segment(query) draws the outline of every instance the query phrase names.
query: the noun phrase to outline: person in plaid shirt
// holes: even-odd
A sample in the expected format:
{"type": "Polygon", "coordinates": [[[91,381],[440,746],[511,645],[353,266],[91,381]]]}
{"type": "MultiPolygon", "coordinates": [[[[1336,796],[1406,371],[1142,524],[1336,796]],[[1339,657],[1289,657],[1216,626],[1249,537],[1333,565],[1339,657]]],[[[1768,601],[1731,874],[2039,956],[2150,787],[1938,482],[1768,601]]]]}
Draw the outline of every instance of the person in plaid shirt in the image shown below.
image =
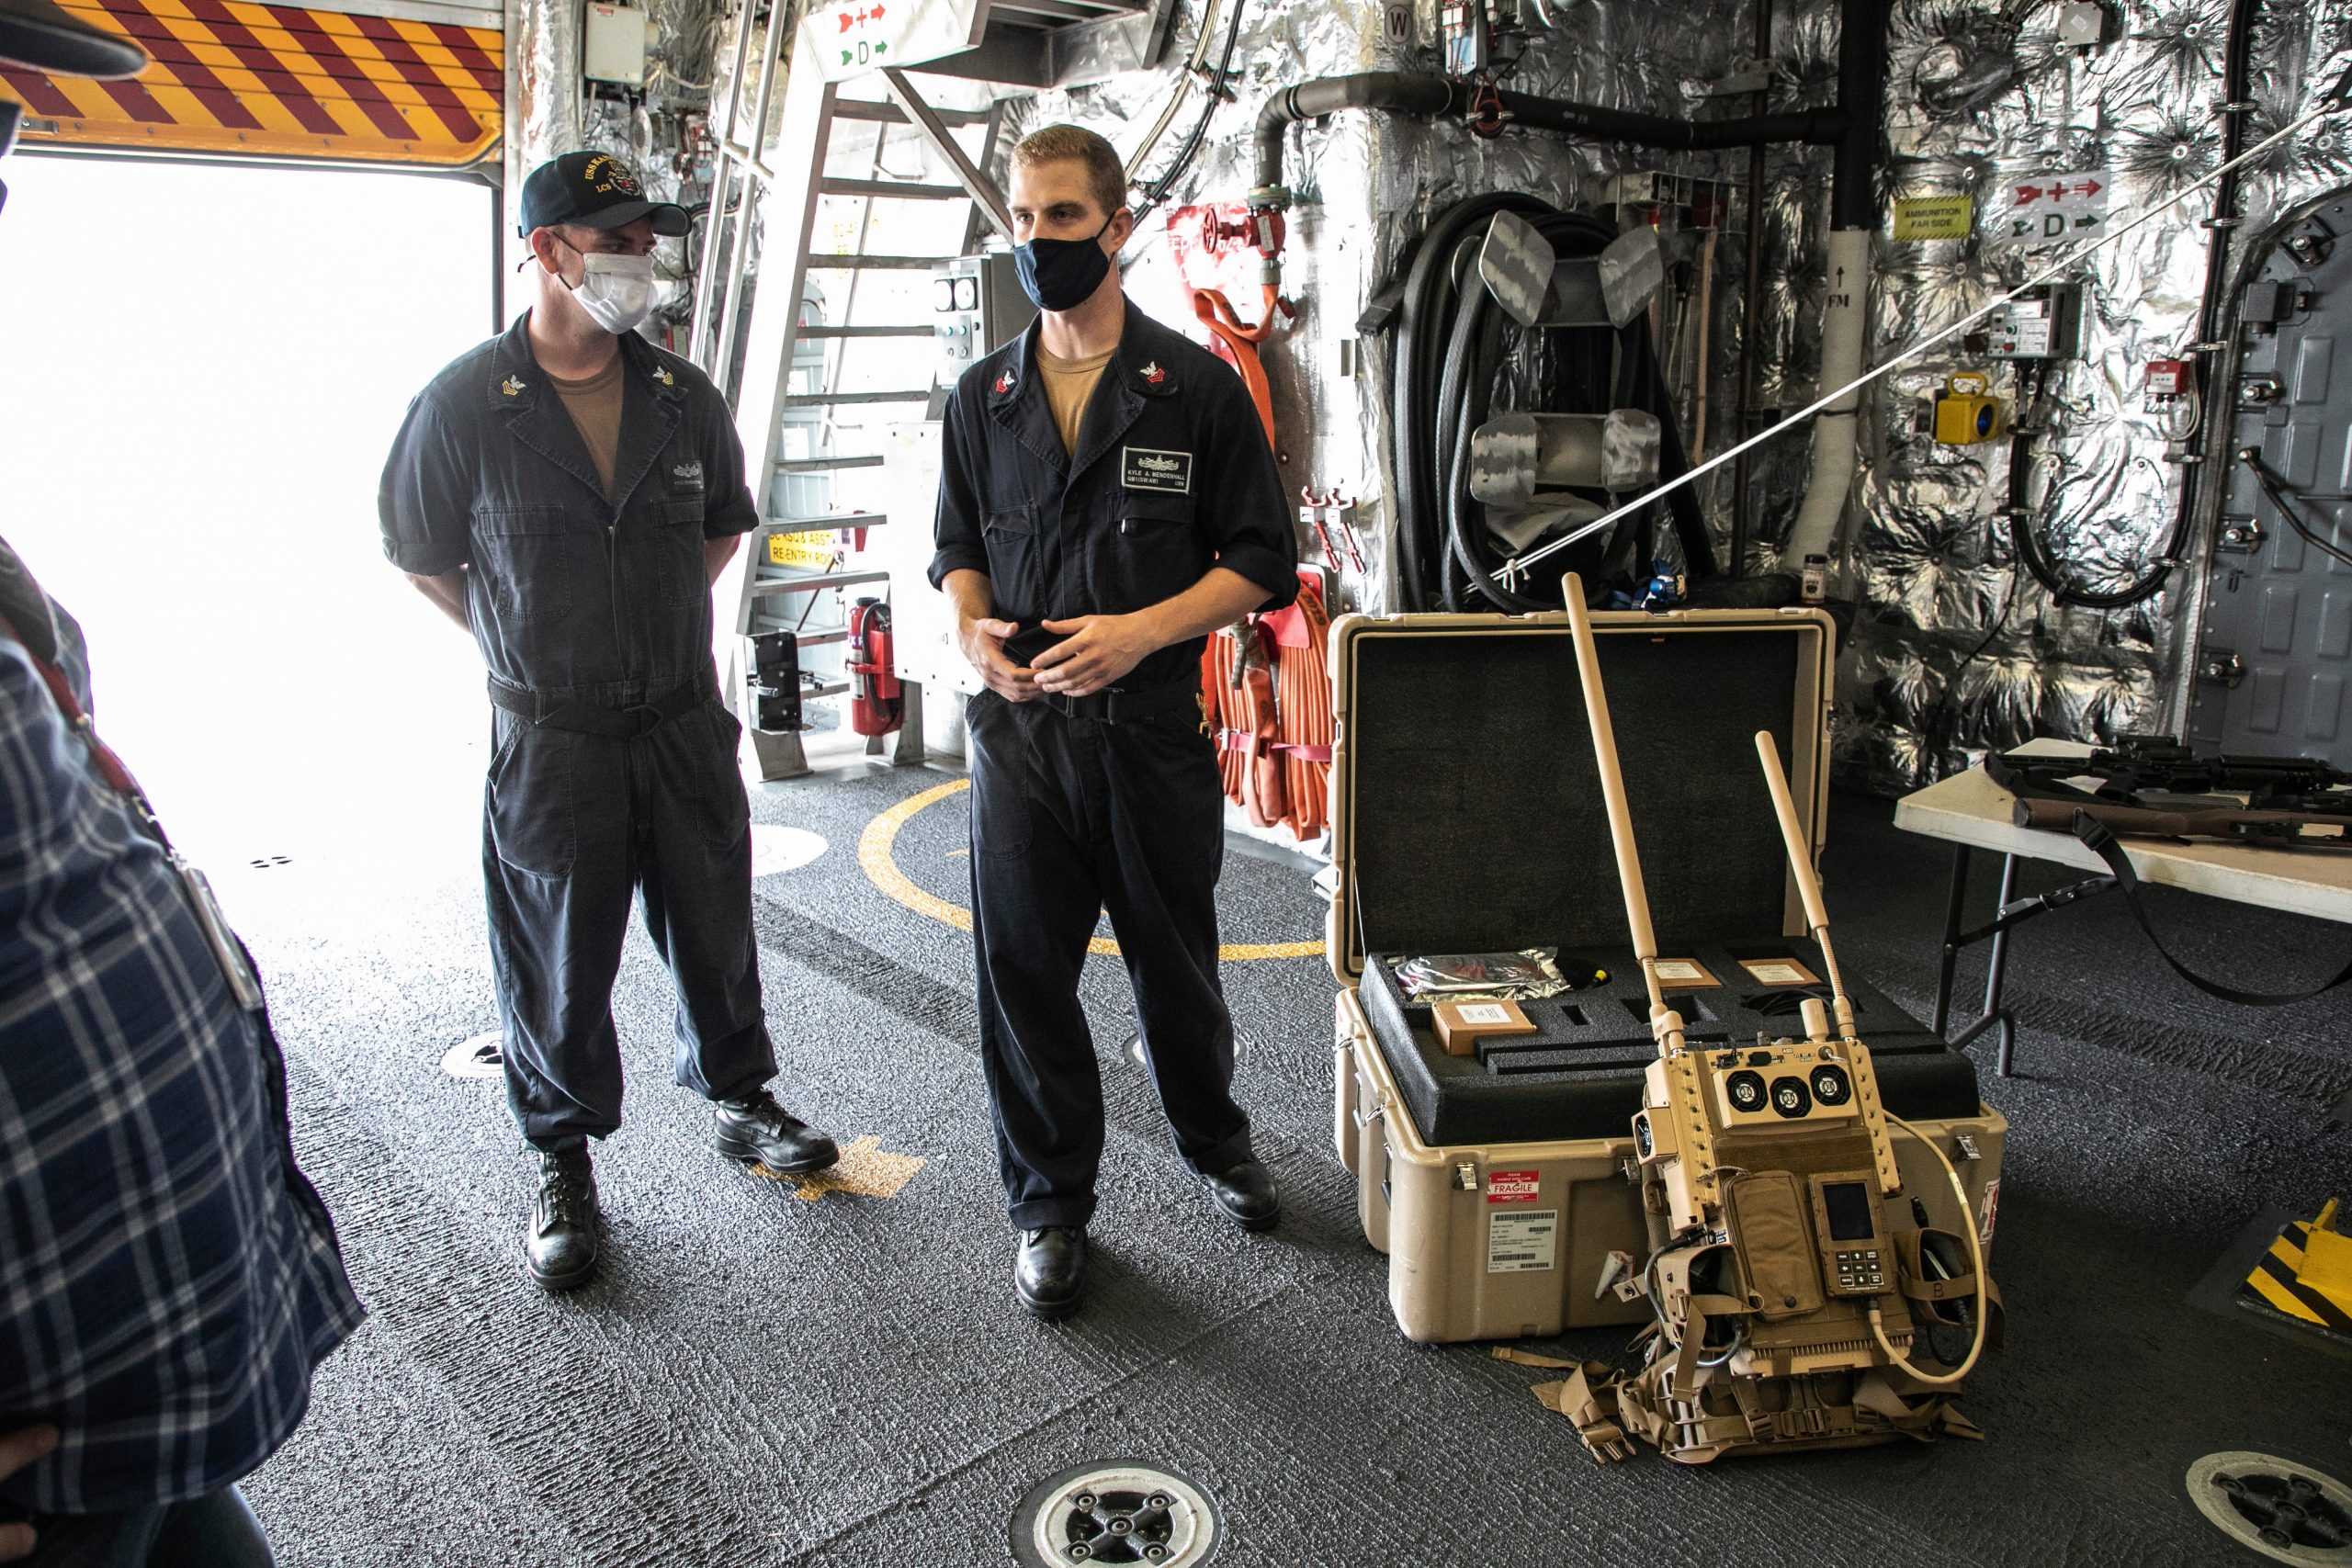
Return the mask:
{"type": "MultiPolygon", "coordinates": [[[[80,633],[0,540],[0,1558],[61,1565],[195,1564],[235,1568],[272,1562],[268,1544],[233,1486],[285,1442],[305,1413],[313,1367],[362,1321],[327,1212],[295,1164],[288,1131],[284,1066],[243,953],[147,815],[141,796],[87,726],[88,684],[80,633]]],[[[147,62],[136,44],[78,21],[49,0],[0,0],[0,63],[57,74],[129,76],[147,62]]],[[[18,106],[0,102],[0,152],[12,139],[18,106]]]]}

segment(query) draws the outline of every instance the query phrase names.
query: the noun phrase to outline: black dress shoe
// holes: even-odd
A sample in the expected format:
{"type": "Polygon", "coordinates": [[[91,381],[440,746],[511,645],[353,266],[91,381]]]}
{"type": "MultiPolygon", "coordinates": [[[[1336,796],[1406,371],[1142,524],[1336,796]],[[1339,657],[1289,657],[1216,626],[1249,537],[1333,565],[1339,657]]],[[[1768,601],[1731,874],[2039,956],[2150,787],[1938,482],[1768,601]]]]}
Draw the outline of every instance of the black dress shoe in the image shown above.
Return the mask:
{"type": "Polygon", "coordinates": [[[1016,1293],[1023,1305],[1039,1317],[1050,1320],[1064,1317],[1076,1309],[1083,1288],[1087,1258],[1086,1235],[1082,1227],[1050,1226],[1023,1233],[1017,1256],[1015,1276],[1016,1293]]]}
{"type": "Polygon", "coordinates": [[[837,1162],[840,1154],[832,1139],[814,1131],[782,1109],[764,1089],[751,1095],[716,1102],[714,1145],[723,1155],[745,1162],[755,1162],[775,1176],[806,1174],[827,1168],[837,1162]]]}
{"type": "Polygon", "coordinates": [[[526,1248],[526,1269],[535,1281],[548,1292],[568,1291],[585,1283],[594,1271],[600,1251],[598,1200],[589,1155],[585,1149],[541,1154],[540,1189],[526,1248]]]}
{"type": "Polygon", "coordinates": [[[1273,1227],[1280,1214],[1280,1196],[1271,1173],[1259,1162],[1250,1159],[1219,1173],[1202,1178],[1220,1210],[1246,1229],[1259,1232],[1273,1227]]]}

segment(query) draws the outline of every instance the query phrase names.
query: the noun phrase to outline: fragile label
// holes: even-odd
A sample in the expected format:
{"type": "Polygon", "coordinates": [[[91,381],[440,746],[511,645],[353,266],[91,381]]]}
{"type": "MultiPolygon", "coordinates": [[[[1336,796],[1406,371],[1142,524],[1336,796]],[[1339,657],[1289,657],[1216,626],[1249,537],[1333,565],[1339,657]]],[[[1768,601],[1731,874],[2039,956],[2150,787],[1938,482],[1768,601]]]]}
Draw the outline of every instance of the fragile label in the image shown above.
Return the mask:
{"type": "Polygon", "coordinates": [[[2107,225],[2110,176],[2107,170],[2050,175],[2018,180],[2003,187],[1997,215],[1987,239],[1993,243],[2024,249],[2102,238],[2108,231],[2107,225]]]}
{"type": "Polygon", "coordinates": [[[1490,1216],[1487,1260],[1487,1272],[1545,1271],[1555,1268],[1558,1213],[1556,1210],[1522,1213],[1497,1213],[1490,1216]]]}
{"type": "Polygon", "coordinates": [[[1454,1011],[1459,1023],[1468,1025],[1503,1025],[1511,1022],[1510,1010],[1502,1005],[1494,1003],[1463,1003],[1454,1011]]]}
{"type": "Polygon", "coordinates": [[[1489,1204],[1532,1203],[1537,1200],[1540,1182],[1540,1171],[1532,1170],[1491,1171],[1487,1179],[1487,1200],[1489,1204]]]}
{"type": "Polygon", "coordinates": [[[1969,195],[1952,196],[1898,197],[1894,204],[1893,238],[1897,242],[1928,242],[1966,239],[1972,227],[1973,200],[1969,195]]]}
{"type": "Polygon", "coordinates": [[[1817,977],[1803,964],[1791,960],[1742,960],[1741,966],[1758,984],[1777,987],[1802,987],[1819,983],[1817,977]]]}

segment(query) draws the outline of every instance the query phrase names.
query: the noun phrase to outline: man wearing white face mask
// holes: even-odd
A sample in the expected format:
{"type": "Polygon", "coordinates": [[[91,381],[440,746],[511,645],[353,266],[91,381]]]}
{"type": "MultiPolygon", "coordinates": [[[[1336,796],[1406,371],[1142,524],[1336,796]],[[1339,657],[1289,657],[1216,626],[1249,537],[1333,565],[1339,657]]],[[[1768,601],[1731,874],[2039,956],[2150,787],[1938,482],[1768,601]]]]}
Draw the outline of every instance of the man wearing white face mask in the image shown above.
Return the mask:
{"type": "Polygon", "coordinates": [[[509,331],[455,361],[413,401],[384,471],[379,505],[386,553],[438,607],[474,635],[487,666],[495,728],[485,807],[484,872],[509,1107],[540,1162],[540,1194],[524,1247],[527,1271],[549,1291],[582,1285],[595,1269],[601,1226],[586,1142],[618,1128],[623,1080],[610,1001],[633,894],[676,985],[676,1081],[714,1101],[714,1144],[725,1156],[786,1175],[824,1168],[837,1158],[834,1143],[786,1112],[767,1091],[776,1061],[763,1015],[752,914],[748,801],[735,759],[740,728],[718,700],[709,586],[757,515],[729,409],[702,373],[633,332],[653,306],[655,238],[685,231],[684,209],[649,201],[629,168],[606,153],[572,152],[541,166],[525,183],[521,206],[537,301],[509,331]]]}

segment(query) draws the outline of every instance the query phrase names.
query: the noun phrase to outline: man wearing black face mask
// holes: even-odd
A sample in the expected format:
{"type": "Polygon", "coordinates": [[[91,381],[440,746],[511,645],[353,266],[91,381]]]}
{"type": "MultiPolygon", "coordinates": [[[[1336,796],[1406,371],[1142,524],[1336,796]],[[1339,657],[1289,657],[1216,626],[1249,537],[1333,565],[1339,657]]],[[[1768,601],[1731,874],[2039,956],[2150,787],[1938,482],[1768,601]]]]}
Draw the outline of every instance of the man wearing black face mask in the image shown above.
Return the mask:
{"type": "Polygon", "coordinates": [[[720,704],[712,658],[711,582],[757,517],[729,409],[702,373],[633,332],[652,307],[654,238],[685,231],[684,209],[647,200],[632,172],[610,154],[579,152],[544,164],[524,185],[521,224],[537,270],[537,301],[509,331],[454,362],[413,402],[384,471],[379,502],[386,553],[438,607],[475,636],[487,666],[496,728],[485,807],[484,874],[509,1106],[541,1165],[540,1195],[525,1245],[526,1269],[544,1289],[566,1290],[587,1280],[599,1256],[598,1205],[586,1143],[618,1127],[623,1083],[610,999],[634,894],[676,986],[676,1081],[714,1101],[716,1147],[782,1175],[831,1165],[836,1145],[787,1113],[764,1089],[777,1068],[763,1014],[752,913],[748,801],[735,758],[740,728],[720,704]]]}
{"type": "Polygon", "coordinates": [[[1141,1041],[1178,1149],[1224,1213],[1251,1230],[1272,1225],[1280,1205],[1272,1178],[1253,1156],[1247,1116],[1232,1100],[1233,1030],[1219,984],[1215,890],[1222,857],[1222,788],[1197,687],[1204,636],[1254,608],[1289,604],[1296,594],[1295,535],[1262,428],[1240,380],[1205,351],[1133,309],[1111,262],[1134,230],[1117,153],[1093,132],[1057,125],[1032,134],[1013,150],[1009,194],[1021,280],[1043,313],[1028,332],[965,373],[947,406],[933,579],[956,604],[961,646],[988,687],[969,705],[973,905],[981,1040],[1012,1225],[1020,1232],[1015,1292],[1039,1316],[1060,1317],[1079,1304],[1104,1126],[1099,1072],[1077,989],[1097,915],[1107,909],[1133,984],[1141,1041]]]}

